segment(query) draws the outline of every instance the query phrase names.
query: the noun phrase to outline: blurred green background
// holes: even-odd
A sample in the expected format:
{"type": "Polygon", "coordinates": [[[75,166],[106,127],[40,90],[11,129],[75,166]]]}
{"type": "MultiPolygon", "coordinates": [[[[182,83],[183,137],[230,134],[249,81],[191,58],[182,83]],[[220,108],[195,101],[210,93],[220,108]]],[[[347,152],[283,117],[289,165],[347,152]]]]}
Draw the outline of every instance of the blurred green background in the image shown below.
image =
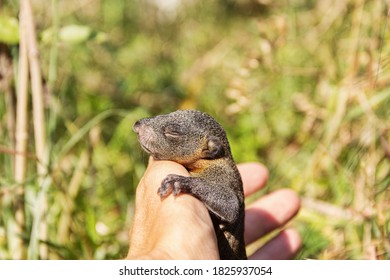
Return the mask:
{"type": "MultiPolygon", "coordinates": [[[[127,253],[128,233],[131,223],[135,188],[145,169],[147,157],[139,148],[131,126],[138,118],[169,112],[181,108],[195,108],[212,114],[226,128],[236,162],[257,161],[264,163],[270,169],[270,180],[267,187],[260,195],[279,188],[288,187],[298,192],[302,199],[302,209],[291,225],[300,229],[304,245],[297,259],[390,259],[390,22],[388,1],[342,0],[279,0],[181,0],[67,0],[35,1],[33,5],[43,78],[49,158],[46,220],[48,228],[48,259],[102,259],[123,258],[127,253]]],[[[17,186],[14,179],[13,159],[15,154],[12,104],[16,101],[16,74],[18,70],[18,2],[0,0],[0,37],[1,49],[0,66],[0,237],[0,259],[14,258],[10,241],[13,237],[9,224],[14,215],[11,200],[17,186]],[[6,70],[13,73],[7,82],[6,70]]],[[[36,159],[29,155],[26,180],[23,184],[26,216],[22,238],[25,248],[31,252],[34,227],[34,208],[42,191],[36,172],[36,159]]],[[[34,154],[34,136],[30,103],[28,152],[34,154]]]]}

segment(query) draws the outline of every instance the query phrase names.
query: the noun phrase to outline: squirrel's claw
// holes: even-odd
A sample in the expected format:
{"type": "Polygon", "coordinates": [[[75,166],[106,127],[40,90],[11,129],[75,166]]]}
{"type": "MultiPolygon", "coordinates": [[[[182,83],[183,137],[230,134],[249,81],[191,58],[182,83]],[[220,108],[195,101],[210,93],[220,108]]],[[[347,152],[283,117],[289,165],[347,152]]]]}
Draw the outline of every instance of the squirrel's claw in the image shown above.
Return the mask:
{"type": "Polygon", "coordinates": [[[186,193],[188,188],[187,185],[189,184],[185,184],[186,178],[188,178],[189,177],[179,176],[181,175],[170,174],[163,180],[160,187],[157,192],[159,195],[161,199],[163,199],[172,193],[175,196],[181,193],[186,193]]]}

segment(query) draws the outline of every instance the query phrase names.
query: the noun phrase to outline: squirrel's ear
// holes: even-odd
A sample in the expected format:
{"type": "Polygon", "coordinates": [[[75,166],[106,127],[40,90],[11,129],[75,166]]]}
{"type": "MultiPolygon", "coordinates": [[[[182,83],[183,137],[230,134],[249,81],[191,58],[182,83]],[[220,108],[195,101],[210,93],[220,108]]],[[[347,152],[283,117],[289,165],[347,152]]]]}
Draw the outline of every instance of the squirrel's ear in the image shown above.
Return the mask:
{"type": "Polygon", "coordinates": [[[210,136],[207,140],[207,146],[205,150],[204,149],[204,154],[205,158],[214,159],[223,157],[225,154],[224,146],[223,145],[221,141],[216,137],[210,136]]]}

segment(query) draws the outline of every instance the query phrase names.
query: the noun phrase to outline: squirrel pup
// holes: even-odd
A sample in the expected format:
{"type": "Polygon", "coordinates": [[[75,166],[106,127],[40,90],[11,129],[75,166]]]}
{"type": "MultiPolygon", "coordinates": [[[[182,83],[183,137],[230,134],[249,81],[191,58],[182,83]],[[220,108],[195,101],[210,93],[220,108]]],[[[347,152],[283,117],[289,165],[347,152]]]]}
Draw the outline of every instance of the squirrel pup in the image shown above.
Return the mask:
{"type": "Polygon", "coordinates": [[[220,259],[247,259],[244,240],[244,197],[241,177],[233,159],[225,131],[217,121],[206,113],[194,110],[179,110],[169,114],[139,120],[134,124],[133,129],[138,135],[138,139],[143,149],[156,160],[168,160],[176,162],[184,166],[192,177],[188,177],[172,174],[168,175],[162,182],[158,192],[162,199],[171,194],[176,195],[183,193],[190,194],[203,202],[209,211],[217,237],[220,259]]]}

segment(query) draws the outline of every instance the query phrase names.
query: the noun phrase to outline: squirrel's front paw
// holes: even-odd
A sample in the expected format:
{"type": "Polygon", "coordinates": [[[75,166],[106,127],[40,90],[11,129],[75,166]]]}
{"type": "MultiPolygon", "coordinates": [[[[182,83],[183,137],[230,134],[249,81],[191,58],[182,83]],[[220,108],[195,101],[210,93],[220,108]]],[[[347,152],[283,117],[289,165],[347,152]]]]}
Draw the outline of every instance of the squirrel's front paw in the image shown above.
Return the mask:
{"type": "Polygon", "coordinates": [[[189,191],[188,181],[189,177],[179,176],[181,175],[170,174],[162,181],[161,186],[158,190],[157,192],[160,196],[161,200],[162,199],[166,197],[170,194],[173,193],[174,197],[175,196],[181,193],[185,193],[189,191]]]}

